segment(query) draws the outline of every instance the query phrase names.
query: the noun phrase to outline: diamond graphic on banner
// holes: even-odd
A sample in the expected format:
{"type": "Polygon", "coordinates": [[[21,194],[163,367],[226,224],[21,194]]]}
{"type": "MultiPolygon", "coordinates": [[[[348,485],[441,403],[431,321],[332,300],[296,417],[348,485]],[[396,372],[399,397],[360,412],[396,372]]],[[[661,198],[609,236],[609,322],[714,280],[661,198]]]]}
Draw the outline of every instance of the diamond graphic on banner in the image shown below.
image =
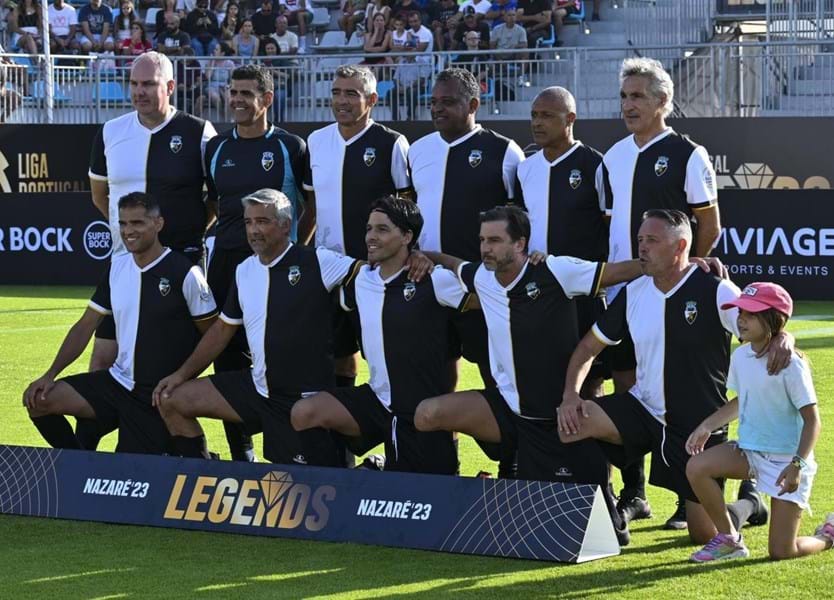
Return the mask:
{"type": "Polygon", "coordinates": [[[268,507],[273,507],[289,490],[293,485],[293,477],[287,472],[272,471],[264,476],[260,481],[260,486],[268,507]]]}
{"type": "Polygon", "coordinates": [[[773,172],[768,165],[761,163],[744,163],[735,171],[734,178],[739,188],[744,189],[765,189],[769,187],[774,178],[773,172]]]}

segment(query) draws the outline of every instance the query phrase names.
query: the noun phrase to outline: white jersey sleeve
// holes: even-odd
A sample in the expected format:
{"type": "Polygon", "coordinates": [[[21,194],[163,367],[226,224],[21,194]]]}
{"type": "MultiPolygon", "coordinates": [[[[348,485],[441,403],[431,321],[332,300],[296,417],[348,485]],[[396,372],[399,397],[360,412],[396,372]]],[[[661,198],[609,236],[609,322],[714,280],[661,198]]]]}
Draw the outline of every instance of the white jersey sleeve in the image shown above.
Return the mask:
{"type": "Polygon", "coordinates": [[[411,178],[410,178],[408,161],[409,143],[404,135],[400,135],[397,139],[393,147],[392,152],[391,174],[395,187],[399,191],[411,188],[411,178]]]}
{"type": "Polygon", "coordinates": [[[737,321],[739,311],[735,306],[727,309],[720,308],[724,304],[736,300],[740,295],[740,290],[734,283],[725,279],[719,283],[716,293],[717,308],[721,322],[725,329],[736,337],[739,335],[737,321]]]}
{"type": "Polygon", "coordinates": [[[694,208],[702,208],[714,204],[717,200],[716,175],[706,150],[703,146],[697,146],[690,156],[687,163],[685,183],[684,185],[688,204],[694,208]]]}
{"type": "Polygon", "coordinates": [[[508,199],[513,200],[515,195],[515,185],[518,166],[525,158],[523,151],[515,141],[510,140],[506,150],[502,165],[503,173],[503,180],[508,199]]]}
{"type": "Polygon", "coordinates": [[[459,278],[455,273],[440,266],[436,266],[431,273],[431,277],[435,295],[439,304],[459,310],[461,310],[465,304],[469,294],[464,288],[459,278]]]}
{"type": "Polygon", "coordinates": [[[316,251],[323,285],[328,291],[332,291],[335,287],[343,283],[351,273],[357,261],[351,257],[347,257],[323,247],[316,248],[316,251]]]}
{"type": "Polygon", "coordinates": [[[190,314],[194,320],[202,320],[212,317],[217,314],[217,308],[216,303],[205,277],[199,267],[193,266],[189,271],[183,281],[183,288],[182,292],[188,306],[190,314]]]}
{"type": "Polygon", "coordinates": [[[565,256],[556,257],[551,255],[547,257],[546,262],[547,266],[559,282],[567,296],[571,298],[578,296],[594,296],[598,291],[599,284],[605,263],[592,262],[573,257],[565,256]]]}

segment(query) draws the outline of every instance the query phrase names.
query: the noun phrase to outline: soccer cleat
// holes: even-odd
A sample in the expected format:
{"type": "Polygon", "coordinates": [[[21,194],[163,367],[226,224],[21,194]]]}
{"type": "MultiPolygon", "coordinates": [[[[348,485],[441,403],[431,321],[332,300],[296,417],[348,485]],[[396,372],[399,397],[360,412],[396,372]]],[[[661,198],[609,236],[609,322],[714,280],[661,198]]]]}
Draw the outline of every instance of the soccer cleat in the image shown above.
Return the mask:
{"type": "Polygon", "coordinates": [[[651,508],[647,500],[638,496],[628,497],[621,495],[616,507],[623,519],[626,523],[637,520],[652,518],[651,508]]]}
{"type": "Polygon", "coordinates": [[[355,469],[378,471],[383,471],[385,466],[385,456],[378,454],[372,454],[365,457],[365,459],[355,469]]]}
{"type": "Polygon", "coordinates": [[[756,489],[754,481],[748,480],[744,480],[740,483],[738,497],[739,500],[749,500],[755,504],[756,509],[747,520],[747,524],[753,526],[757,526],[766,524],[768,520],[768,510],[764,502],[756,489]]]}
{"type": "Polygon", "coordinates": [[[826,539],[834,545],[834,513],[829,513],[824,523],[815,530],[815,534],[817,537],[826,539]]]}
{"type": "Polygon", "coordinates": [[[738,558],[744,558],[749,556],[749,551],[743,541],[740,534],[737,541],[729,534],[719,533],[700,550],[691,555],[690,560],[694,562],[710,562],[727,559],[738,558]]]}
{"type": "Polygon", "coordinates": [[[475,478],[489,479],[493,478],[493,474],[489,472],[484,470],[480,470],[476,475],[475,478]]]}
{"type": "Polygon", "coordinates": [[[624,547],[630,544],[630,534],[627,522],[623,521],[621,528],[614,527],[616,536],[620,547],[624,547]]]}
{"type": "Polygon", "coordinates": [[[664,528],[670,530],[682,530],[687,528],[686,513],[686,507],[685,500],[680,498],[676,501],[677,507],[673,515],[664,523],[664,528]]]}

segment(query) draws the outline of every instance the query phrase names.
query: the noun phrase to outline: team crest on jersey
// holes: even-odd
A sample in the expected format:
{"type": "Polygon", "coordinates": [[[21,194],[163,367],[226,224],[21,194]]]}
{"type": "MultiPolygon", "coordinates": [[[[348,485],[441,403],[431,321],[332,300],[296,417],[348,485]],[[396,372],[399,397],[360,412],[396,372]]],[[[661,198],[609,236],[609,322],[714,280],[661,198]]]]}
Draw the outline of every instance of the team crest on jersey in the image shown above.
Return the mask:
{"type": "Polygon", "coordinates": [[[179,135],[173,135],[170,139],[169,143],[169,147],[172,152],[176,154],[181,150],[183,142],[182,141],[182,137],[179,135]]]}
{"type": "Polygon", "coordinates": [[[263,152],[261,160],[261,165],[266,172],[270,171],[274,164],[274,154],[271,152],[263,152]]]}
{"type": "Polygon", "coordinates": [[[289,268],[288,275],[288,281],[291,286],[295,286],[300,280],[301,276],[301,271],[299,266],[295,265],[289,268]]]}
{"type": "Polygon", "coordinates": [[[160,293],[163,297],[168,295],[171,290],[171,286],[170,282],[166,277],[162,277],[159,282],[158,288],[160,293]]]}
{"type": "Polygon", "coordinates": [[[669,159],[665,156],[659,156],[654,166],[654,171],[657,177],[664,175],[663,174],[667,171],[669,159]]]}
{"type": "Polygon", "coordinates": [[[474,168],[478,167],[481,163],[483,158],[483,154],[481,150],[473,149],[469,155],[468,160],[470,167],[474,168]]]}
{"type": "Polygon", "coordinates": [[[576,169],[572,169],[570,173],[569,178],[569,183],[572,189],[576,189],[580,186],[582,182],[582,178],[580,170],[576,169]]]}
{"type": "Polygon", "coordinates": [[[376,158],[376,149],[373,147],[367,147],[364,152],[363,157],[364,162],[367,167],[371,167],[374,163],[376,158]]]}
{"type": "Polygon", "coordinates": [[[526,293],[530,299],[535,300],[540,296],[541,292],[536,282],[531,282],[525,285],[525,289],[526,293]]]}
{"type": "Polygon", "coordinates": [[[409,282],[404,285],[403,291],[403,295],[406,302],[410,301],[416,293],[416,287],[414,283],[409,282]]]}
{"type": "Polygon", "coordinates": [[[696,301],[687,301],[685,305],[684,315],[686,320],[689,325],[693,324],[697,318],[698,314],[697,303],[696,301]]]}

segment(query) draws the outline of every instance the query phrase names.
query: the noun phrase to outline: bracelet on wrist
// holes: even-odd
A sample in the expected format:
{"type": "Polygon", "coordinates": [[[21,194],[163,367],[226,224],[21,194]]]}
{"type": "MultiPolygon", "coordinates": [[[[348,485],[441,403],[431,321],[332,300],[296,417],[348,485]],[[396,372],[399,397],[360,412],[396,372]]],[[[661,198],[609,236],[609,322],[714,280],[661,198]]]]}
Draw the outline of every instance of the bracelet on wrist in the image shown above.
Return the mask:
{"type": "Polygon", "coordinates": [[[794,455],[791,461],[791,465],[792,465],[802,470],[806,469],[807,465],[806,460],[799,455],[794,455]]]}

